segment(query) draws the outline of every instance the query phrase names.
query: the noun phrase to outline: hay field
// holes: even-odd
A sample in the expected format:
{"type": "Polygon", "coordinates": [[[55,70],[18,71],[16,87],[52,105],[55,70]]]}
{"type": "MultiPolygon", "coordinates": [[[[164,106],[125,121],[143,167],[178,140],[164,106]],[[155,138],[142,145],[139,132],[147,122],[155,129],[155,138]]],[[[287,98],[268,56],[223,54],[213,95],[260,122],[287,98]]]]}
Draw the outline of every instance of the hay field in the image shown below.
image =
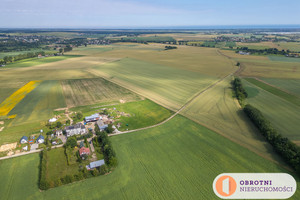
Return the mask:
{"type": "Polygon", "coordinates": [[[2,102],[0,105],[0,116],[4,116],[8,115],[13,108],[24,98],[25,98],[27,94],[31,92],[40,82],[41,81],[31,81],[16,91],[2,102]]]}
{"type": "Polygon", "coordinates": [[[278,45],[282,48],[288,50],[288,49],[292,51],[295,51],[299,52],[300,50],[300,42],[280,42],[276,44],[278,45]]]}
{"type": "Polygon", "coordinates": [[[241,63],[242,70],[240,71],[239,75],[247,77],[274,78],[283,78],[296,79],[300,79],[300,63],[288,62],[274,61],[270,61],[268,57],[264,56],[256,56],[248,55],[248,56],[236,54],[235,52],[231,51],[221,51],[224,55],[228,56],[237,61],[241,63]]]}
{"type": "Polygon", "coordinates": [[[258,87],[245,80],[244,79],[245,89],[249,93],[249,97],[247,98],[247,102],[259,109],[263,114],[271,123],[282,135],[287,137],[299,144],[300,138],[299,131],[300,111],[300,107],[296,106],[293,104],[281,98],[258,87]]]}
{"type": "Polygon", "coordinates": [[[83,105],[87,105],[99,103],[103,102],[118,101],[121,99],[125,101],[129,101],[136,100],[140,99],[140,97],[132,92],[128,90],[106,80],[102,78],[98,78],[96,79],[79,79],[65,80],[61,82],[65,97],[66,101],[68,107],[73,107],[83,105]]]}
{"type": "Polygon", "coordinates": [[[266,78],[262,78],[262,80],[270,84],[283,90],[291,93],[300,97],[300,79],[278,79],[266,78]]]}
{"type": "MultiPolygon", "coordinates": [[[[165,66],[176,68],[207,75],[214,76],[218,78],[223,77],[233,71],[237,69],[234,62],[223,56],[219,53],[217,49],[206,48],[204,47],[178,46],[177,45],[178,49],[163,51],[154,51],[150,49],[148,50],[144,49],[146,45],[141,45],[125,49],[121,48],[106,52],[98,56],[118,59],[125,58],[131,58],[165,66]]],[[[151,44],[151,47],[164,48],[165,45],[159,44],[151,44]]]]}
{"type": "Polygon", "coordinates": [[[229,77],[217,85],[204,93],[190,103],[182,112],[182,114],[192,120],[201,124],[210,129],[215,131],[233,141],[247,148],[266,159],[272,160],[278,163],[282,163],[282,160],[276,154],[272,149],[272,148],[264,139],[260,134],[256,128],[250,123],[247,117],[240,108],[239,104],[234,98],[232,92],[230,81],[231,81],[231,77],[229,77]]]}
{"type": "Polygon", "coordinates": [[[219,35],[212,34],[194,33],[166,33],[162,34],[147,34],[141,35],[146,37],[153,36],[158,36],[165,37],[167,36],[172,37],[177,40],[189,41],[198,40],[210,40],[217,37],[219,35]]]}
{"type": "MultiPolygon", "coordinates": [[[[167,123],[160,127],[139,132],[116,136],[111,139],[118,158],[119,164],[115,171],[109,175],[92,178],[79,182],[63,186],[42,192],[38,190],[38,167],[39,162],[37,154],[3,161],[0,161],[0,170],[2,179],[1,183],[0,192],[5,197],[12,199],[17,199],[24,198],[24,194],[16,191],[20,191],[19,188],[24,188],[29,199],[92,199],[192,199],[218,199],[214,194],[211,187],[214,178],[219,174],[225,172],[287,172],[277,165],[264,159],[250,151],[211,131],[181,116],[178,116],[167,123]],[[31,174],[31,181],[24,186],[24,179],[31,174]],[[25,171],[32,170],[29,174],[25,171]],[[23,162],[26,164],[17,166],[23,162]]],[[[292,199],[300,199],[300,194],[298,191],[292,199]]]]}
{"type": "Polygon", "coordinates": [[[42,64],[55,62],[60,61],[71,58],[78,57],[77,55],[66,55],[62,56],[56,56],[41,58],[32,58],[26,59],[9,64],[4,67],[6,68],[10,68],[23,67],[27,67],[34,66],[42,64]]]}
{"type": "Polygon", "coordinates": [[[276,43],[270,42],[251,43],[245,43],[237,42],[236,45],[238,47],[248,47],[250,49],[260,49],[273,48],[277,48],[279,50],[283,49],[276,43]]]}
{"type": "Polygon", "coordinates": [[[103,71],[109,79],[117,82],[125,87],[130,89],[173,110],[176,110],[195,94],[217,80],[215,77],[194,73],[181,69],[173,68],[129,58],[126,58],[119,61],[110,63],[96,67],[92,72],[102,75],[103,71]]]}

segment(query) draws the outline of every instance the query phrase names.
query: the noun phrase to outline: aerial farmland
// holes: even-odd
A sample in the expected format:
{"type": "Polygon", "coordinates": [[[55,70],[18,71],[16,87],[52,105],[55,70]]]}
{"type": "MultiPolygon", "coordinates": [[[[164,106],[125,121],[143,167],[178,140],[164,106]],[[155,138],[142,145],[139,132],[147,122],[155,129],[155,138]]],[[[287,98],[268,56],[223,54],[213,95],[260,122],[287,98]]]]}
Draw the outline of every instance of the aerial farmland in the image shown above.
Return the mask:
{"type": "Polygon", "coordinates": [[[274,34],[254,31],[235,33],[228,31],[174,31],[146,32],[135,30],[127,31],[112,30],[108,33],[99,31],[43,31],[35,30],[34,34],[23,34],[6,33],[11,37],[38,38],[50,37],[51,41],[38,48],[3,53],[0,62],[4,63],[0,69],[0,199],[205,199],[218,199],[212,188],[213,178],[222,173],[287,173],[292,175],[298,183],[297,192],[289,199],[299,199],[299,152],[300,138],[299,131],[300,101],[299,90],[300,64],[297,49],[298,41],[294,41],[297,34],[292,37],[284,35],[290,46],[272,39],[274,34]],[[259,111],[267,125],[278,134],[276,138],[288,145],[279,147],[292,152],[290,156],[279,150],[277,141],[271,140],[245,111],[249,104],[259,111]],[[33,54],[42,51],[37,55],[33,54]]]}

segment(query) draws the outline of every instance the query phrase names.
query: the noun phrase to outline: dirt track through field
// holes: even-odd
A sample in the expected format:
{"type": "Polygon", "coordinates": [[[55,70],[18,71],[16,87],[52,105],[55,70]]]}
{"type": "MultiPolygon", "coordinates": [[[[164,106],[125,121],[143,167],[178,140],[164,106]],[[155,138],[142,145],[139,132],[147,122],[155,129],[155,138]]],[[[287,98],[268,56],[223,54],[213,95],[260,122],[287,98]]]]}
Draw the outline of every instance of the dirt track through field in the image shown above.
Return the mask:
{"type": "Polygon", "coordinates": [[[236,73],[236,72],[241,69],[239,67],[237,70],[227,75],[221,79],[214,83],[209,86],[203,90],[198,93],[184,104],[182,107],[171,116],[165,120],[157,124],[150,126],[142,128],[126,131],[121,132],[113,134],[109,134],[108,136],[113,136],[128,133],[144,130],[156,127],[161,125],[167,122],[173,118],[177,115],[190,104],[193,100],[197,98],[202,94],[206,92],[208,90],[212,88],[221,82],[228,77],[236,73]]]}

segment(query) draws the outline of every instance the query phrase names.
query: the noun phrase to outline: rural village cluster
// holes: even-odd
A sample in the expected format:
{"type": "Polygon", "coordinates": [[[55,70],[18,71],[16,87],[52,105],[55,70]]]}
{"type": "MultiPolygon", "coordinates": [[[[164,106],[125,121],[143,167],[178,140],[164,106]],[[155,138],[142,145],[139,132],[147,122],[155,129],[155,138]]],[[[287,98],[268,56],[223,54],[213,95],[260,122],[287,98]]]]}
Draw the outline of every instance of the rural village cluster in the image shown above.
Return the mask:
{"type": "MultiPolygon", "coordinates": [[[[72,137],[82,139],[77,141],[78,145],[76,147],[80,156],[83,160],[95,152],[95,148],[93,147],[92,138],[97,137],[94,128],[96,127],[100,132],[104,132],[111,127],[110,133],[114,134],[119,132],[118,128],[121,126],[121,123],[117,123],[117,126],[113,125],[114,121],[113,117],[106,114],[102,114],[96,113],[85,117],[84,120],[73,125],[65,126],[62,128],[56,128],[52,130],[50,135],[45,138],[43,135],[43,130],[40,130],[40,134],[34,134],[29,137],[24,136],[20,139],[19,146],[21,146],[23,152],[32,152],[42,150],[43,144],[47,143],[51,143],[52,148],[61,147],[66,143],[68,139],[72,137]],[[89,138],[89,147],[84,146],[83,138],[89,138]]],[[[99,167],[105,164],[104,159],[94,161],[87,165],[86,166],[87,170],[91,170],[95,168],[99,167]]],[[[58,122],[58,119],[54,117],[48,120],[50,125],[58,122]]],[[[11,151],[7,155],[12,155],[15,153],[11,151]]],[[[15,155],[22,154],[17,150],[15,155]]],[[[117,108],[112,108],[115,110],[117,108]]],[[[90,160],[95,160],[94,158],[90,160]]]]}

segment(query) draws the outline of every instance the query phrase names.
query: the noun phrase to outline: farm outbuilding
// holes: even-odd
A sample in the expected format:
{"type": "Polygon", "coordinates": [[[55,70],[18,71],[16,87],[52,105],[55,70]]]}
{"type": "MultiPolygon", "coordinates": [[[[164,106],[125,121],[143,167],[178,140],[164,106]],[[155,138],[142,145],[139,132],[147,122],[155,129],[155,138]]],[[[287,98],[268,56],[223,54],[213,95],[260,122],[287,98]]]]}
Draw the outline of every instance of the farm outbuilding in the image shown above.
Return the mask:
{"type": "Polygon", "coordinates": [[[96,114],[94,114],[90,116],[85,117],[85,122],[94,122],[100,119],[100,116],[97,112],[96,114]]]}
{"type": "Polygon", "coordinates": [[[95,168],[99,167],[105,164],[104,159],[103,159],[101,160],[100,160],[92,162],[88,165],[86,165],[87,170],[91,170],[95,168]]]}
{"type": "Polygon", "coordinates": [[[104,131],[108,126],[108,124],[103,124],[105,123],[101,120],[98,120],[97,122],[97,126],[98,126],[100,131],[104,131]]]}

